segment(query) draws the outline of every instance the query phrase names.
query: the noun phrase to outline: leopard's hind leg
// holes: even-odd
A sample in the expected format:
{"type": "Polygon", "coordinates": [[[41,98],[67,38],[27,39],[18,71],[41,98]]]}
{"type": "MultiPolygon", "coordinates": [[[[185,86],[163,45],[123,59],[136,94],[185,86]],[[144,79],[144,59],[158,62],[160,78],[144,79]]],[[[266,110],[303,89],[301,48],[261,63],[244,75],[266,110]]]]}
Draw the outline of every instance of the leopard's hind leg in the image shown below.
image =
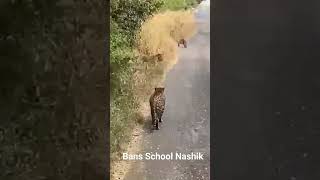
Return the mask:
{"type": "Polygon", "coordinates": [[[158,116],[159,118],[159,122],[163,122],[162,117],[163,113],[161,111],[158,116]]]}
{"type": "Polygon", "coordinates": [[[159,120],[157,118],[155,126],[156,130],[157,130],[161,129],[159,127],[159,120]]]}
{"type": "Polygon", "coordinates": [[[151,102],[150,101],[150,105],[151,109],[150,107],[151,111],[151,122],[152,128],[153,130],[156,125],[156,121],[157,115],[156,117],[155,111],[151,102]]]}
{"type": "Polygon", "coordinates": [[[155,115],[155,118],[154,118],[152,126],[153,126],[153,129],[158,130],[159,130],[159,122],[158,117],[159,116],[155,115]]]}
{"type": "Polygon", "coordinates": [[[159,130],[159,119],[157,114],[154,114],[152,118],[152,125],[154,129],[159,130]]]}
{"type": "MultiPolygon", "coordinates": [[[[165,102],[162,102],[162,103],[158,111],[159,122],[163,122],[162,118],[163,116],[165,106],[165,102]]],[[[164,99],[163,101],[165,101],[164,99]]]]}

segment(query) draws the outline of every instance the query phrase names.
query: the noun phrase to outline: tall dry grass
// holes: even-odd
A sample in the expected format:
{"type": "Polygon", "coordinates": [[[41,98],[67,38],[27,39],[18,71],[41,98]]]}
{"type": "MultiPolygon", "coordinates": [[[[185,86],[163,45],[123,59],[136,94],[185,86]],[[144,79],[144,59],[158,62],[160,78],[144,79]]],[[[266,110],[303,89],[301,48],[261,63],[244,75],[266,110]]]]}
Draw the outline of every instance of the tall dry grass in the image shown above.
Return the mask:
{"type": "MultiPolygon", "coordinates": [[[[157,14],[153,16],[148,19],[142,24],[141,29],[138,35],[138,42],[137,40],[138,50],[139,54],[144,57],[152,57],[158,54],[162,54],[164,60],[161,64],[165,73],[172,68],[176,64],[177,60],[177,42],[182,38],[186,40],[190,39],[194,35],[196,31],[196,27],[195,18],[193,12],[189,10],[186,11],[167,11],[157,14]]],[[[150,58],[147,60],[152,61],[156,59],[150,58]]]]}
{"type": "MultiPolygon", "coordinates": [[[[151,125],[149,104],[148,103],[149,98],[155,87],[164,86],[164,82],[166,77],[166,73],[178,62],[178,48],[177,41],[183,38],[187,40],[195,34],[196,30],[196,24],[192,11],[167,11],[155,15],[146,20],[142,25],[137,37],[137,46],[134,52],[136,59],[134,60],[133,65],[134,72],[132,82],[132,88],[134,96],[134,100],[139,104],[139,109],[134,118],[131,113],[124,114],[122,119],[128,119],[132,121],[136,121],[136,124],[142,124],[146,123],[151,125]],[[152,57],[158,54],[163,54],[163,61],[159,62],[152,57]]],[[[126,166],[120,163],[120,166],[111,166],[114,167],[111,171],[116,174],[119,167],[125,168],[126,166]]],[[[130,111],[128,105],[122,104],[127,107],[121,107],[124,112],[132,112],[132,108],[130,111]]],[[[126,149],[129,142],[129,140],[122,144],[125,145],[120,149],[126,149]]],[[[112,159],[117,159],[121,156],[118,154],[112,156],[112,159]]],[[[112,128],[116,131],[123,131],[123,129],[112,128]]],[[[112,106],[114,110],[117,110],[116,106],[112,106]]],[[[134,147],[138,143],[134,143],[131,147],[134,147]]],[[[115,179],[116,175],[113,175],[111,179],[115,179]]],[[[123,123],[127,121],[122,121],[119,123],[123,123]]],[[[123,127],[122,125],[118,127],[123,127]]]]}
{"type": "Polygon", "coordinates": [[[178,41],[183,38],[188,41],[196,32],[196,24],[194,15],[192,11],[188,10],[186,11],[167,11],[154,15],[146,20],[142,25],[137,37],[137,54],[139,57],[140,62],[136,63],[136,71],[134,74],[134,82],[135,84],[134,93],[140,100],[140,107],[148,107],[147,105],[149,96],[153,91],[155,87],[164,87],[164,84],[167,72],[178,62],[178,41]],[[159,62],[156,58],[152,58],[158,54],[163,54],[163,61],[159,62]]]}

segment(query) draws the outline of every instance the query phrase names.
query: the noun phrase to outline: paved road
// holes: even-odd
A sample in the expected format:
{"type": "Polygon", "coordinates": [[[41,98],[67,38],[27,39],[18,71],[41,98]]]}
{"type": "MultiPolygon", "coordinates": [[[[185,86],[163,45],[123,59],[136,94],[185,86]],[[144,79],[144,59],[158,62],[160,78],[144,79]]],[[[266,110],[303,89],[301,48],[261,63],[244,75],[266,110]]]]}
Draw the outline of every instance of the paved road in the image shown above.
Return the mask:
{"type": "Polygon", "coordinates": [[[183,48],[179,49],[179,61],[167,75],[165,84],[166,88],[166,110],[164,114],[163,121],[159,131],[150,132],[145,134],[144,142],[143,153],[150,152],[162,154],[179,152],[183,153],[200,152],[204,154],[204,160],[175,160],[171,161],[165,160],[149,160],[144,161],[144,169],[139,168],[139,161],[137,162],[135,171],[129,172],[125,180],[140,180],[144,179],[149,180],[205,180],[209,179],[210,169],[210,110],[210,28],[210,10],[204,6],[197,11],[197,16],[200,28],[198,32],[188,43],[188,48],[183,48]]]}

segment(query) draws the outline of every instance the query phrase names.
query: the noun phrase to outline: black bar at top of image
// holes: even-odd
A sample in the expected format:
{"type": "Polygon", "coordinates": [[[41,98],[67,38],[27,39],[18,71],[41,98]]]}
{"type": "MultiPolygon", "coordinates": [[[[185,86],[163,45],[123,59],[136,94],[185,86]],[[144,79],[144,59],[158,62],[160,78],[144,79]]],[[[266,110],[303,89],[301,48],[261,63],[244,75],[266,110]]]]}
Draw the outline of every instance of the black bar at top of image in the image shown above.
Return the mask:
{"type": "Polygon", "coordinates": [[[297,180],[313,180],[320,179],[320,120],[320,87],[319,72],[320,23],[319,19],[320,1],[312,1],[242,0],[215,0],[215,7],[213,13],[214,22],[212,31],[213,51],[212,61],[214,61],[213,78],[213,111],[212,122],[213,139],[215,143],[212,156],[213,164],[213,180],[276,180],[280,179],[297,180]]]}

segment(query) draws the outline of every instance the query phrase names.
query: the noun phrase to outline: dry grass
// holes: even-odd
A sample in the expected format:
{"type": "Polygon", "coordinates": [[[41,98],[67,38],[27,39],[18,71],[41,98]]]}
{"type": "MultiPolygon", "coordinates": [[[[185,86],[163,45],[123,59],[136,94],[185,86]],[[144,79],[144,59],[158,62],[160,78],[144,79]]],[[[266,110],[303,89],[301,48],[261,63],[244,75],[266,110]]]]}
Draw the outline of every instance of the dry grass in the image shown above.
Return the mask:
{"type": "Polygon", "coordinates": [[[189,11],[166,11],[155,15],[146,20],[142,25],[138,37],[136,54],[140,57],[139,61],[136,64],[134,76],[135,90],[134,94],[141,100],[141,104],[147,103],[150,95],[156,87],[164,86],[164,82],[166,77],[166,73],[178,62],[177,54],[178,46],[177,42],[182,38],[186,40],[190,39],[196,32],[196,24],[193,12],[188,10],[189,11]],[[153,57],[158,54],[163,54],[163,61],[159,62],[153,57]]]}
{"type": "MultiPolygon", "coordinates": [[[[135,72],[134,72],[132,81],[133,85],[133,93],[140,106],[139,111],[134,119],[137,125],[142,125],[145,123],[151,123],[149,115],[150,113],[148,100],[155,87],[164,86],[164,82],[166,77],[166,73],[177,63],[177,52],[178,48],[177,41],[183,38],[187,40],[193,36],[196,31],[196,26],[194,17],[192,11],[167,11],[156,15],[155,15],[148,19],[142,26],[137,44],[138,45],[137,50],[135,53],[139,58],[134,63],[135,72]],[[158,54],[163,54],[163,61],[159,62],[152,57],[158,54]]],[[[114,159],[118,159],[118,161],[113,162],[112,169],[112,179],[123,179],[125,176],[127,171],[132,168],[134,162],[128,161],[119,161],[119,155],[112,158],[114,159]]],[[[138,134],[138,136],[132,136],[128,143],[121,149],[126,149],[126,151],[134,154],[139,152],[143,136],[143,132],[141,127],[136,126],[133,131],[133,134],[138,134]]]]}
{"type": "MultiPolygon", "coordinates": [[[[166,11],[155,15],[146,20],[144,24],[142,24],[141,30],[138,36],[138,50],[141,56],[146,57],[153,57],[158,54],[162,54],[164,60],[161,64],[164,71],[165,72],[171,69],[173,65],[177,63],[177,41],[183,38],[187,40],[195,34],[196,30],[196,25],[194,16],[192,11],[166,11]]],[[[152,58],[147,59],[151,62],[152,58]]]]}

